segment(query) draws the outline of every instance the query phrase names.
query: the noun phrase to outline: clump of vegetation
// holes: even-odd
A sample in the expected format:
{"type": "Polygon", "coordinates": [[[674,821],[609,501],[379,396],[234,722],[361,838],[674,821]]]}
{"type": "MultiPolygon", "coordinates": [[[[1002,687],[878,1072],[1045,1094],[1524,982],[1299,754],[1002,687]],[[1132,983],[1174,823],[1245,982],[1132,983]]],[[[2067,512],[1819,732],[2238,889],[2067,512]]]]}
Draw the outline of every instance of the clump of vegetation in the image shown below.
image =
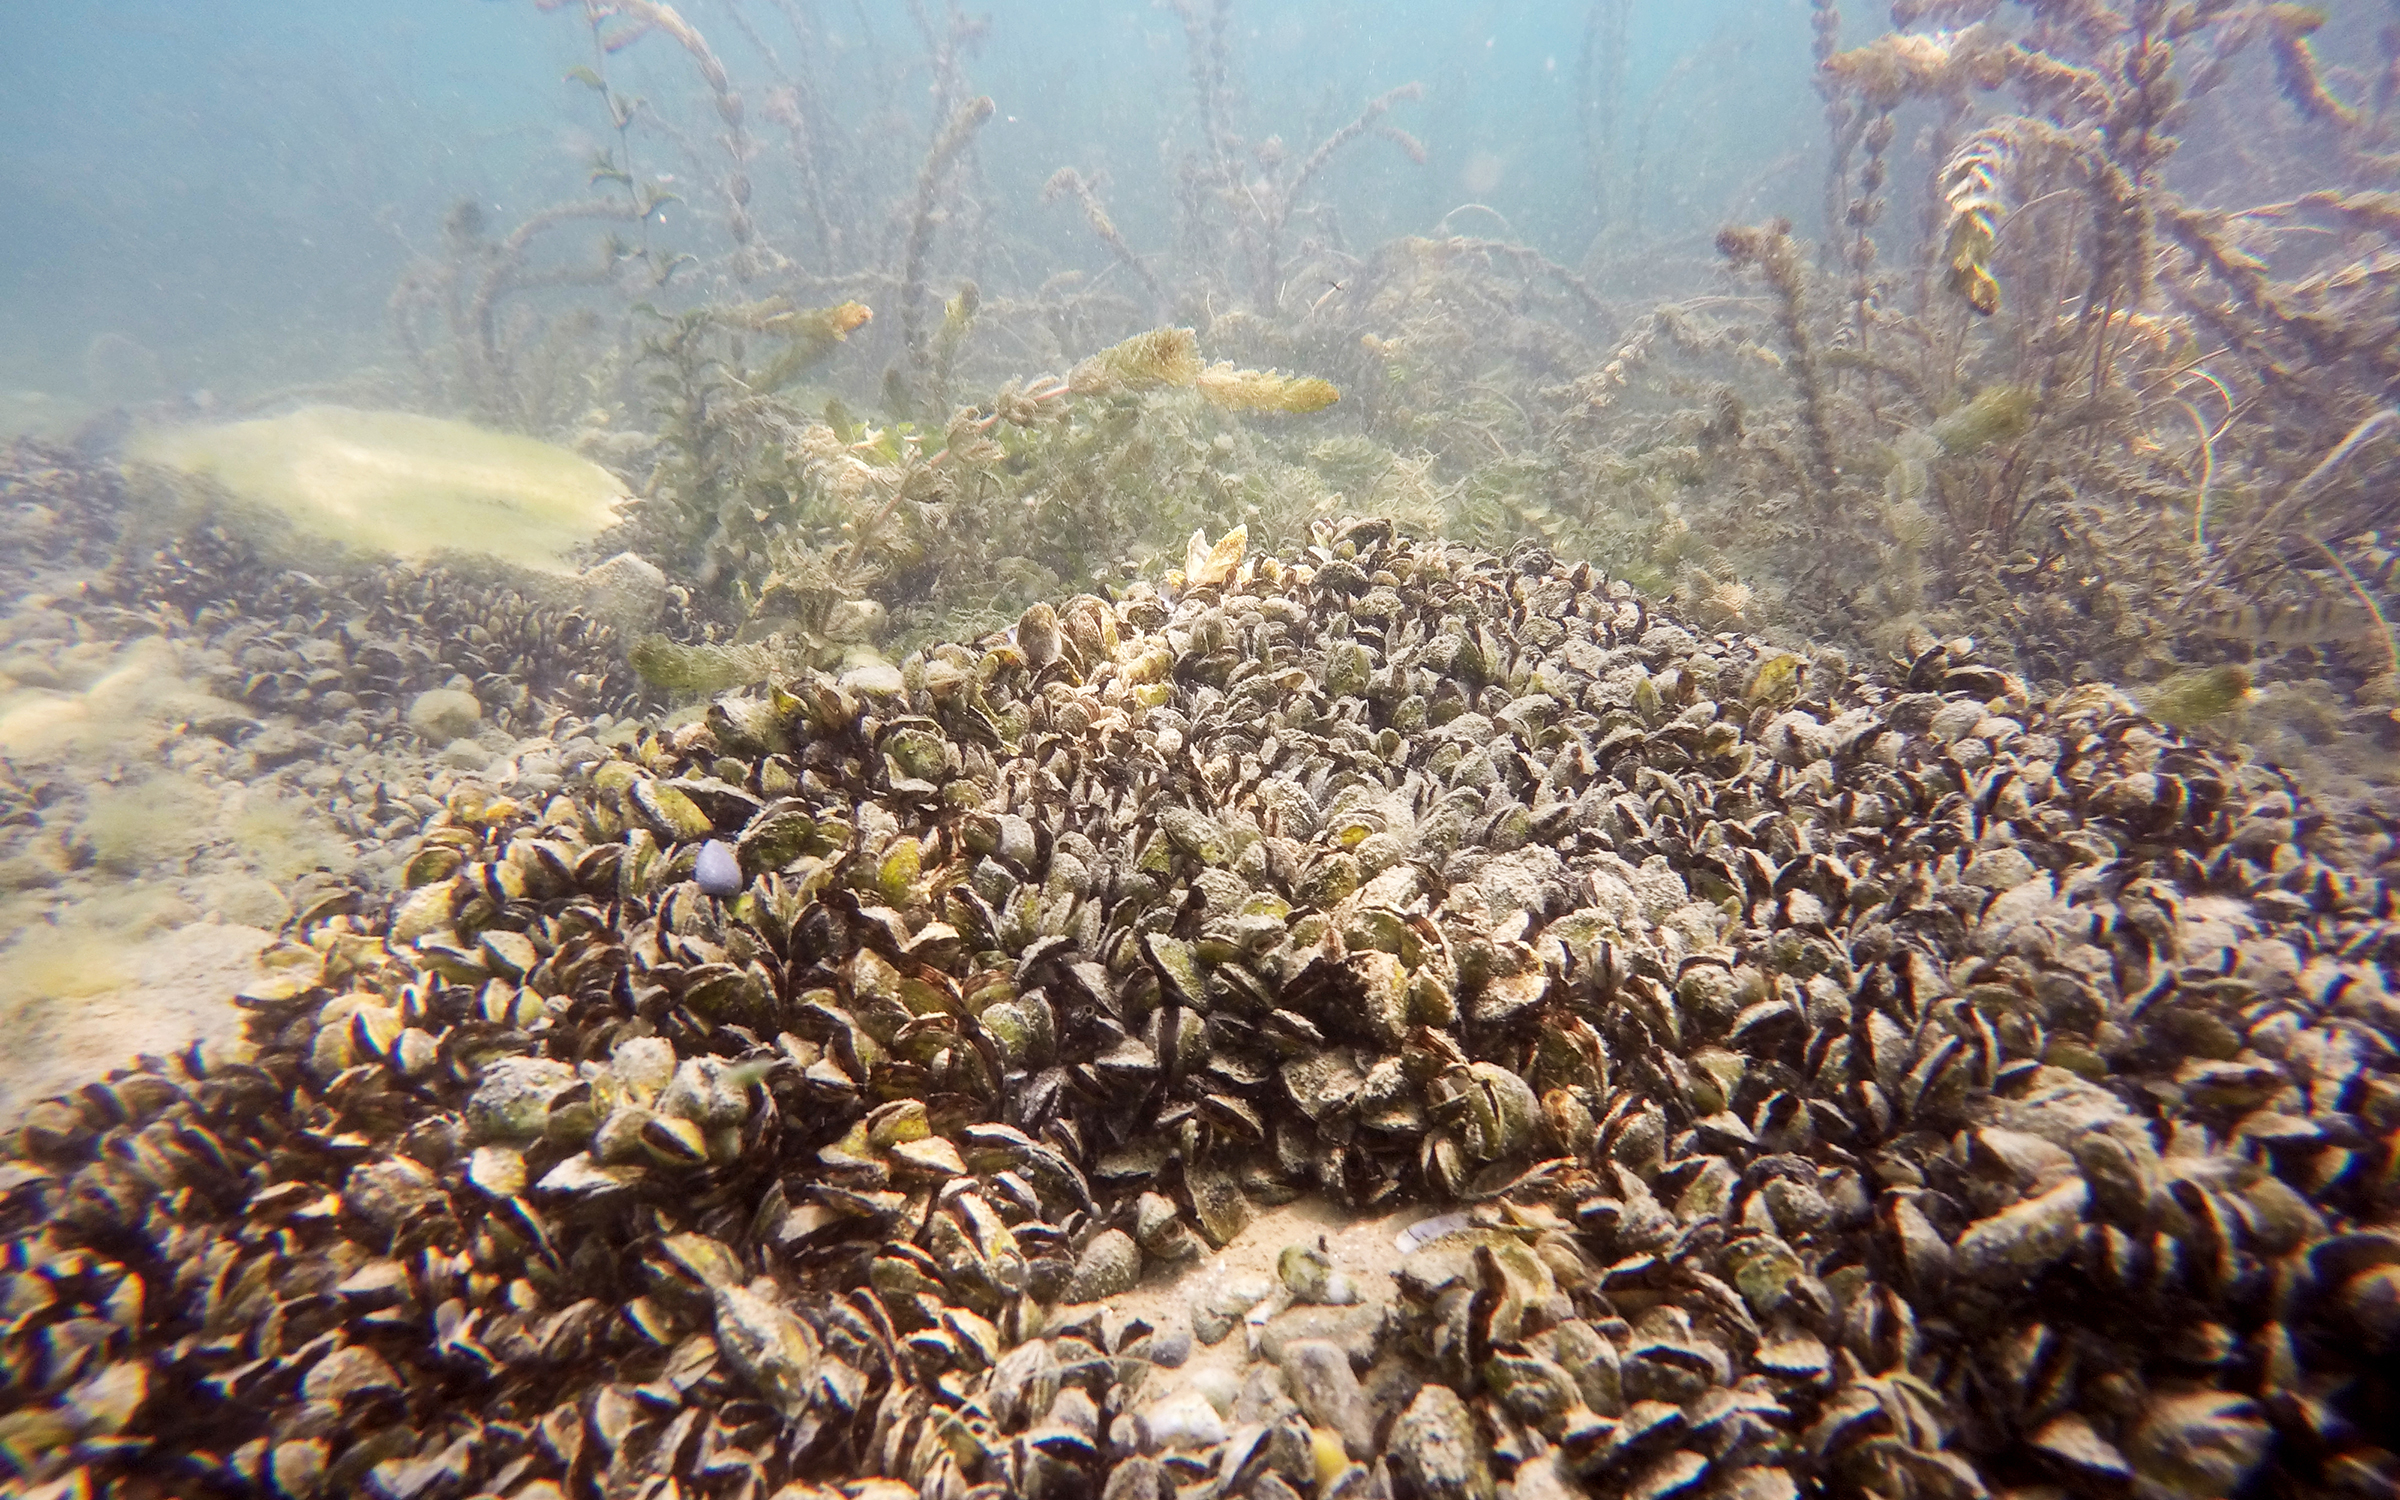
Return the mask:
{"type": "Polygon", "coordinates": [[[86,798],[74,832],[77,852],[88,856],[94,865],[113,875],[139,874],[152,866],[188,855],[199,847],[212,808],[195,785],[176,775],[152,775],[121,786],[95,788],[86,798]]]}
{"type": "Polygon", "coordinates": [[[2240,664],[2228,664],[2182,672],[2154,686],[2141,700],[2144,710],[2163,723],[2179,728],[2191,729],[2212,723],[2237,709],[2251,694],[2252,673],[2240,664]]]}

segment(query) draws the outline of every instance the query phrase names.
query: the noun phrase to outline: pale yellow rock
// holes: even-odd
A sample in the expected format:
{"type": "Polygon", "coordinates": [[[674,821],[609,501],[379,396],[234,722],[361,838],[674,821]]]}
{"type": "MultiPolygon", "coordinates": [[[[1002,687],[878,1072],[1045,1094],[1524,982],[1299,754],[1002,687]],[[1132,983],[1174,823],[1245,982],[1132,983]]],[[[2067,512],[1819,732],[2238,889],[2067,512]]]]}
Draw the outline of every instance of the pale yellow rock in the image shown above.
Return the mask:
{"type": "Polygon", "coordinates": [[[271,508],[304,530],[360,549],[420,560],[447,549],[482,554],[536,571],[570,576],[574,550],[613,524],[627,488],[613,474],[570,452],[537,440],[409,413],[314,405],[283,417],[150,432],[131,444],[130,456],[215,480],[239,499],[271,508]]]}

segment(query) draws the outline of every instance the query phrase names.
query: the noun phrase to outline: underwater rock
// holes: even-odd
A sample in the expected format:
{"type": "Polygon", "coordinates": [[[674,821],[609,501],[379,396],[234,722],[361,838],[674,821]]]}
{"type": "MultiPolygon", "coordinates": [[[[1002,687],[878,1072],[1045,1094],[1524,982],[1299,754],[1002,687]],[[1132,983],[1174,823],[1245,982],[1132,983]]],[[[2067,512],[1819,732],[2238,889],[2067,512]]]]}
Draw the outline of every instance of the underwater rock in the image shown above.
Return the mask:
{"type": "Polygon", "coordinates": [[[580,607],[587,614],[613,627],[621,636],[634,637],[654,627],[666,605],[669,593],[668,577],[656,564],[631,552],[621,552],[583,571],[578,577],[580,607]]]}
{"type": "Polygon", "coordinates": [[[481,724],[483,709],[474,694],[461,688],[434,688],[418,695],[410,704],[406,717],[409,727],[430,744],[445,746],[456,740],[471,737],[481,724]]]}
{"type": "Polygon", "coordinates": [[[1111,1229],[1096,1237],[1079,1258],[1064,1293],[1065,1299],[1074,1302],[1096,1301],[1130,1289],[1140,1277],[1142,1252],[1131,1237],[1120,1230],[1111,1229]]]}
{"type": "Polygon", "coordinates": [[[131,446],[131,456],[219,483],[240,500],[268,507],[303,531],[354,548],[416,561],[447,551],[478,553],[536,572],[572,575],[574,552],[615,523],[627,488],[614,475],[569,451],[529,438],[411,413],[312,405],[289,415],[216,426],[169,428],[142,434],[131,446]]]}
{"type": "Polygon", "coordinates": [[[1328,1341],[1304,1339],[1285,1344],[1277,1356],[1289,1388],[1302,1409],[1314,1422],[1339,1434],[1351,1460],[1370,1460],[1374,1453],[1374,1414],[1342,1348],[1328,1341]]]}
{"type": "Polygon", "coordinates": [[[710,896],[725,898],[738,894],[744,885],[741,867],[732,846],[721,840],[712,838],[703,843],[695,859],[694,878],[701,890],[710,896]]]}
{"type": "Polygon", "coordinates": [[[1394,1493],[1399,1500],[1493,1500],[1496,1491],[1483,1441],[1471,1412],[1456,1391],[1445,1385],[1426,1384],[1392,1427],[1389,1449],[1394,1493]]]}
{"type": "Polygon", "coordinates": [[[460,771],[482,772],[494,765],[495,755],[489,748],[473,738],[461,737],[449,741],[433,759],[436,765],[460,771]]]}

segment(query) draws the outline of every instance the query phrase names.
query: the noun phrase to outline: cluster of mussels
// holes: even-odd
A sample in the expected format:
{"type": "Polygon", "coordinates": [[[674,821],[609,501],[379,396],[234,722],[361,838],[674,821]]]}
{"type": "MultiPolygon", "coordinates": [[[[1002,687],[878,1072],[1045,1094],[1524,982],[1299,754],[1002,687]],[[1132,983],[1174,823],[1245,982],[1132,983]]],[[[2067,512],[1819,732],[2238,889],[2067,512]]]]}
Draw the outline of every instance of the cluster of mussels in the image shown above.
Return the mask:
{"type": "MultiPolygon", "coordinates": [[[[1,1167],[0,1450],[23,1494],[507,1495],[1331,1500],[2391,1493],[2400,1416],[2400,1095],[2391,824],[2314,812],[2284,780],[2166,735],[2098,688],[2041,703],[1958,640],[1876,673],[1670,622],[1621,585],[1532,549],[1501,559],[1353,523],[1280,560],[1218,548],[1163,588],[1040,607],[984,643],[723,698],[532,805],[462,787],[430,824],[387,913],[303,920],[252,992],[253,1045],[155,1061],[34,1109],[1,1167]],[[1189,1342],[1107,1300],[1301,1194],[1368,1212],[1440,1208],[1370,1326],[1267,1348],[1233,1386],[1182,1378],[1189,1342]]],[[[1295,1292],[1340,1279],[1303,1249],[1284,1268],[1295,1292]]]]}
{"type": "Polygon", "coordinates": [[[541,722],[552,703],[571,702],[585,715],[629,712],[641,691],[615,628],[579,609],[533,598],[503,576],[463,576],[446,567],[369,567],[315,574],[272,563],[244,538],[217,526],[183,530],[157,547],[128,553],[93,586],[95,595],[172,606],[186,615],[194,632],[234,658],[210,688],[264,716],[284,715],[334,726],[351,716],[388,731],[416,693],[447,685],[466,687],[502,727],[525,730],[541,722]]]}
{"type": "MultiPolygon", "coordinates": [[[[14,597],[64,587],[94,633],[132,636],[162,630],[204,641],[228,657],[206,686],[263,717],[288,716],[337,740],[344,719],[388,732],[415,693],[456,683],[473,691],[491,718],[512,729],[534,725],[565,701],[587,716],[637,707],[641,689],[614,626],[586,611],[532,597],[507,575],[465,576],[446,567],[340,566],[309,572],[270,557],[241,529],[162,514],[160,501],[133,494],[118,466],[31,442],[18,442],[0,453],[0,589],[14,597]]],[[[689,629],[677,610],[662,628],[689,629]]]]}
{"type": "Polygon", "coordinates": [[[348,879],[385,886],[443,791],[426,780],[466,771],[501,786],[555,785],[562,766],[599,752],[592,739],[639,706],[641,691],[616,621],[628,618],[626,593],[593,585],[648,576],[665,593],[664,626],[689,634],[690,624],[654,569],[624,558],[554,585],[466,565],[408,567],[326,556],[312,572],[258,544],[256,530],[181,513],[109,463],[27,441],[0,448],[0,695],[80,692],[108,673],[87,733],[63,748],[36,725],[0,758],[0,899],[75,929],[77,902],[142,884],[150,896],[273,926],[285,896],[302,908],[348,879]],[[172,834],[108,841],[97,809],[113,796],[121,809],[155,777],[153,803],[189,814],[172,834]],[[411,711],[434,688],[456,708],[430,717],[411,711]],[[276,872],[261,910],[259,868],[276,872]],[[245,806],[257,833],[243,836],[245,806]]]}

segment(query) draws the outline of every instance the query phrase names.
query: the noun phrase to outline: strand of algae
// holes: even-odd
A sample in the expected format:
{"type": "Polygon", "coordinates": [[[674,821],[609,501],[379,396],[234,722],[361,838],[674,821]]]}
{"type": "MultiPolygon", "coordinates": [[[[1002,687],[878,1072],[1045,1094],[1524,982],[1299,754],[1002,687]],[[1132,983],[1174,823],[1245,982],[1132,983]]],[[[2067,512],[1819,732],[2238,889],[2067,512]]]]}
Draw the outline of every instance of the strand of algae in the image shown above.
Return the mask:
{"type": "Polygon", "coordinates": [[[1115,258],[1142,283],[1154,308],[1165,310],[1169,302],[1167,293],[1155,275],[1136,255],[1098,199],[1096,184],[1086,179],[1072,167],[1060,167],[1044,186],[1041,200],[1048,204],[1063,196],[1073,196],[1082,208],[1093,231],[1115,258]]]}
{"type": "Polygon", "coordinates": [[[1169,327],[1140,333],[1078,364],[1059,389],[1082,397],[1161,387],[1192,388],[1213,404],[1227,410],[1300,414],[1321,410],[1340,400],[1340,390],[1323,378],[1288,376],[1278,372],[1236,368],[1229,361],[1202,365],[1194,329],[1169,327]]]}
{"type": "Polygon", "coordinates": [[[927,261],[936,225],[938,195],[960,153],[964,151],[978,129],[992,116],[995,106],[990,96],[976,96],[960,104],[933,142],[920,169],[905,258],[900,296],[902,336],[909,368],[909,387],[922,388],[930,374],[931,356],[922,307],[927,261]]]}
{"type": "Polygon", "coordinates": [[[786,296],[778,294],[757,302],[710,310],[713,320],[729,328],[786,339],[786,349],[747,381],[755,390],[781,390],[832,355],[850,334],[873,319],[872,309],[854,300],[819,308],[795,308],[786,296]]]}
{"type": "MultiPolygon", "coordinates": [[[[727,133],[721,138],[731,166],[720,185],[726,201],[726,231],[743,253],[736,259],[736,273],[746,276],[752,267],[748,249],[755,232],[747,207],[751,189],[745,170],[751,154],[747,133],[745,104],[723,64],[703,36],[671,5],[655,0],[582,0],[584,12],[597,40],[602,23],[613,16],[630,19],[632,30],[611,35],[598,43],[606,53],[621,50],[654,31],[670,38],[691,60],[712,97],[715,110],[727,133]]],[[[537,9],[557,10],[568,0],[536,0],[537,9]]]]}

